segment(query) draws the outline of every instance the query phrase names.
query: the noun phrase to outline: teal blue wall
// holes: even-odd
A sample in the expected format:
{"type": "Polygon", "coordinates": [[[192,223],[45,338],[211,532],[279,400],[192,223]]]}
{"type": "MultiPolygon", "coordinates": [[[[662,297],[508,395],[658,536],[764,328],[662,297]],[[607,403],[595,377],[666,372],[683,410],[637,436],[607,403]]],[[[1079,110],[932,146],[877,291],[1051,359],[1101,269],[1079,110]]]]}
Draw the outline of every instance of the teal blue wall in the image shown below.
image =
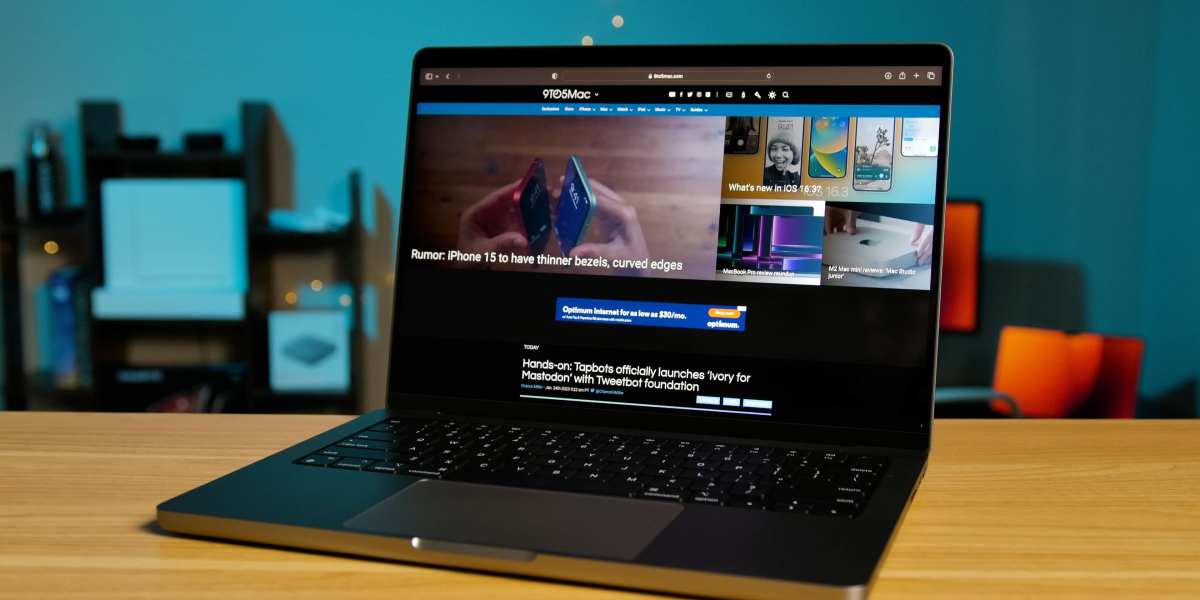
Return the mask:
{"type": "MultiPolygon", "coordinates": [[[[1196,216],[1195,192],[1168,174],[1179,113],[1197,123],[1196,83],[1183,73],[1194,71],[1196,53],[1186,36],[1196,25],[1196,5],[1184,0],[1133,2],[1015,0],[984,2],[866,0],[840,4],[816,1],[655,3],[626,1],[417,3],[413,2],[255,2],[220,0],[204,2],[14,2],[0,2],[0,164],[17,161],[23,132],[31,118],[48,118],[66,134],[73,168],[79,164],[75,102],[84,97],[113,97],[124,103],[127,131],[162,134],[167,145],[177,147],[185,130],[221,129],[237,143],[236,102],[243,98],[266,98],[278,108],[294,147],[298,203],[303,207],[345,203],[344,172],[357,166],[396,203],[400,186],[409,64],[414,49],[427,45],[576,44],[587,33],[599,44],[733,42],[946,41],[955,51],[957,61],[950,167],[950,195],[983,198],[986,204],[985,252],[990,256],[1076,264],[1084,275],[1087,326],[1098,331],[1146,335],[1149,345],[1144,390],[1154,394],[1197,374],[1197,282],[1178,283],[1181,273],[1198,271],[1196,250],[1176,216],[1196,216]],[[614,13],[624,15],[625,27],[616,30],[609,22],[614,13]]],[[[79,194],[78,168],[72,189],[79,194]]]]}
{"type": "MultiPolygon", "coordinates": [[[[1150,173],[1140,197],[1146,200],[1144,264],[1142,268],[1143,300],[1144,306],[1141,332],[1149,341],[1144,373],[1145,391],[1160,393],[1190,379],[1194,383],[1200,375],[1200,228],[1200,186],[1190,183],[1197,172],[1197,152],[1200,142],[1200,52],[1197,46],[1197,34],[1200,30],[1200,3],[1193,0],[1162,0],[1160,12],[1152,110],[1153,120],[1150,173]]],[[[1200,409],[1200,391],[1196,393],[1196,406],[1200,409]]]]}

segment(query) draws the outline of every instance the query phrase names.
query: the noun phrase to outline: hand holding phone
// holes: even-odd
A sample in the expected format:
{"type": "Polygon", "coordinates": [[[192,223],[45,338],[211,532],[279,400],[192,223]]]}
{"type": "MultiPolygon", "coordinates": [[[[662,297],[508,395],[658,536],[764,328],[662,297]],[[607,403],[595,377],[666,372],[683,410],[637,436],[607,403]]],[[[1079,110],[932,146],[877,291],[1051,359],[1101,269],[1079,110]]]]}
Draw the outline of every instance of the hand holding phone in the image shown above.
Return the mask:
{"type": "Polygon", "coordinates": [[[514,192],[519,189],[520,181],[514,181],[506,185],[492,191],[463,211],[459,219],[458,250],[474,252],[524,252],[528,246],[527,239],[521,231],[520,214],[513,202],[514,192]]]}
{"type": "MultiPolygon", "coordinates": [[[[637,211],[618,194],[599,181],[591,180],[590,185],[595,195],[596,203],[591,227],[595,241],[584,242],[574,247],[569,254],[574,257],[641,260],[649,258],[650,254],[637,211]]],[[[628,274],[637,274],[630,271],[624,271],[628,274]]]]}

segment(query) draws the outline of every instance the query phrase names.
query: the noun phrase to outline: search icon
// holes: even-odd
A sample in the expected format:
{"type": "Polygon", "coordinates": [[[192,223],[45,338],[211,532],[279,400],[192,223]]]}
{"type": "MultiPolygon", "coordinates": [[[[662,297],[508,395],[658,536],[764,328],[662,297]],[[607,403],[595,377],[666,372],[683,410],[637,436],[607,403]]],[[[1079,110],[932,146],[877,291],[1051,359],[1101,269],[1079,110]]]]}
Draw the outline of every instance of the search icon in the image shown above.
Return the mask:
{"type": "Polygon", "coordinates": [[[787,91],[783,91],[781,94],[782,98],[785,99],[790,99],[789,92],[787,91]]]}

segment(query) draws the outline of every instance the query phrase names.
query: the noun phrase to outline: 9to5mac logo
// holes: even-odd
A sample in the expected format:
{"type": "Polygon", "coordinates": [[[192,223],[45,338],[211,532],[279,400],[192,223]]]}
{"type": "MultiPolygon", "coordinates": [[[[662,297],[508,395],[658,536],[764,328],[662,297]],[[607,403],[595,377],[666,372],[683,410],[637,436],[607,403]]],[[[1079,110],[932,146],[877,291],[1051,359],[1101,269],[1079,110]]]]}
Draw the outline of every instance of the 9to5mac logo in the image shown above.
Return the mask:
{"type": "Polygon", "coordinates": [[[542,90],[543,99],[568,100],[589,100],[593,97],[593,92],[586,90],[559,88],[548,88],[542,90]]]}

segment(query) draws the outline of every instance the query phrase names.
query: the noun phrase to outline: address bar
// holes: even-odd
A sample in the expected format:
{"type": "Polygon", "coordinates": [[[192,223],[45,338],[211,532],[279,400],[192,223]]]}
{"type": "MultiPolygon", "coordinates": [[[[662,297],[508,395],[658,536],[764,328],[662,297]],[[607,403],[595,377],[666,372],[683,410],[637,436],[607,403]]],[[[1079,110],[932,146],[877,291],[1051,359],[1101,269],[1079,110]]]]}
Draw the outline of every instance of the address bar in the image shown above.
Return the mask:
{"type": "Polygon", "coordinates": [[[748,71],[744,69],[702,69],[698,70],[682,69],[668,69],[588,68],[586,69],[564,69],[557,72],[559,76],[558,80],[565,83],[620,84],[669,83],[679,82],[702,83],[709,82],[726,84],[747,83],[764,83],[772,81],[772,72],[765,70],[748,71]]]}

